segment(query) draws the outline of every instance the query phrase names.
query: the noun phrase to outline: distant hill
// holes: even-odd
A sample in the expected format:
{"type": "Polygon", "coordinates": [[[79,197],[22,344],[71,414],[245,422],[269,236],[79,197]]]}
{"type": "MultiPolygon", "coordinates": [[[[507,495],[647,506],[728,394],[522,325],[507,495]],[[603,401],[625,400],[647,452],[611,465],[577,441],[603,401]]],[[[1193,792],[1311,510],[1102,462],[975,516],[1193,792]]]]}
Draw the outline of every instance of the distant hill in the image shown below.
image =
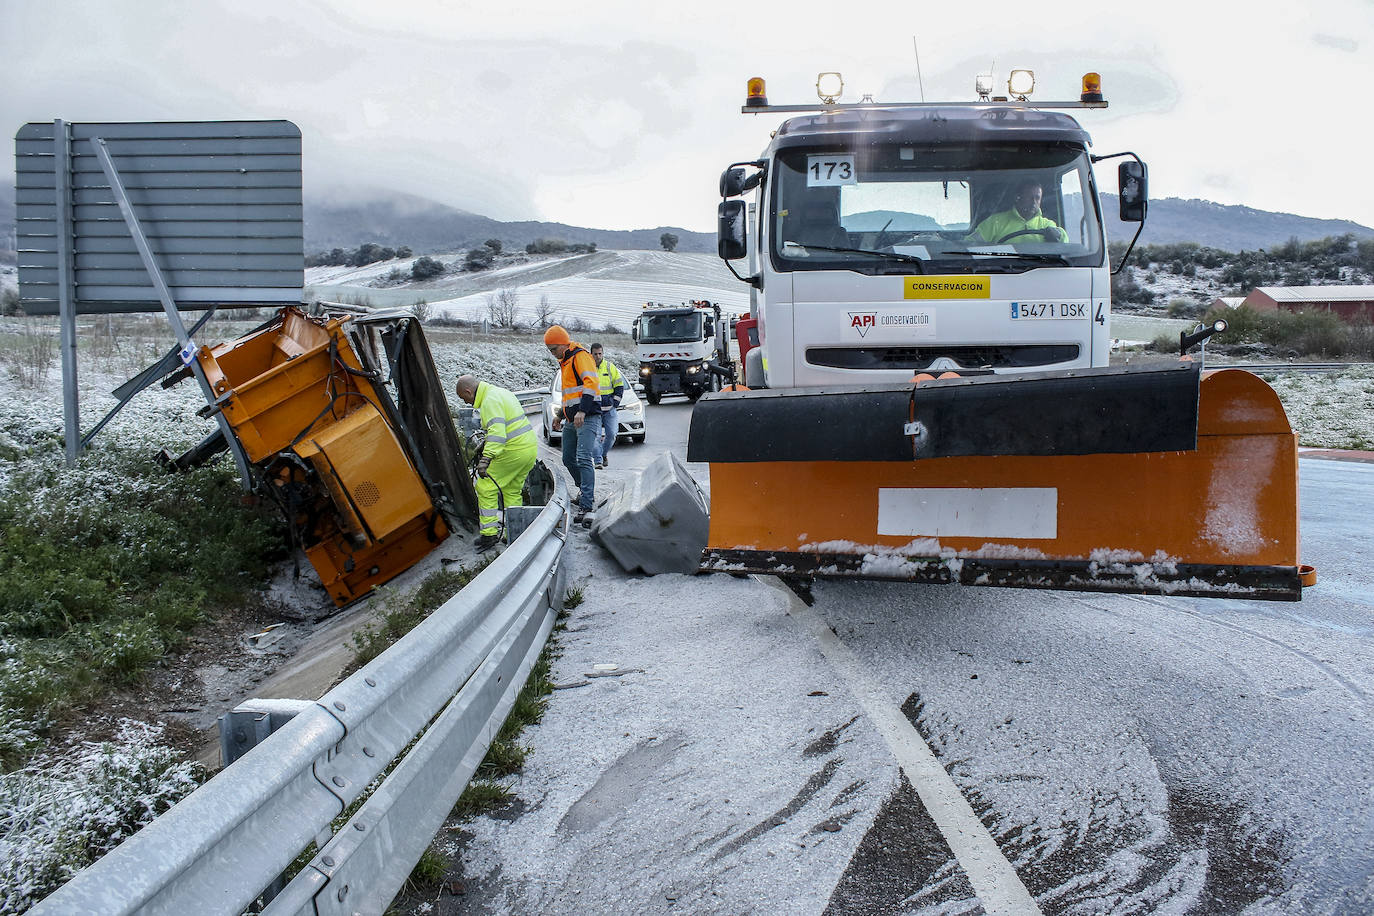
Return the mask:
{"type": "MultiPolygon", "coordinates": [[[[537,221],[504,222],[409,195],[381,191],[374,200],[346,204],[307,199],[305,206],[305,251],[312,253],[338,247],[353,248],[369,240],[392,246],[407,245],[417,252],[446,252],[464,250],[494,237],[519,248],[540,237],[555,237],[570,242],[595,242],[600,248],[623,250],[659,250],[659,237],[666,231],[679,236],[678,250],[686,252],[714,252],[715,235],[666,226],[633,230],[604,230],[537,221]]],[[[1295,236],[1302,242],[1350,232],[1358,238],[1374,238],[1374,229],[1346,220],[1318,219],[1193,199],[1165,198],[1151,201],[1141,244],[1192,242],[1227,251],[1255,250],[1280,244],[1295,236]]],[[[13,263],[15,199],[12,185],[0,183],[0,259],[13,263]]],[[[1118,222],[1116,195],[1101,195],[1111,241],[1129,241],[1137,226],[1118,222]]],[[[872,216],[878,229],[892,214],[875,212],[872,216]]]]}
{"type": "MultiPolygon", "coordinates": [[[[1283,243],[1294,237],[1303,242],[1349,233],[1359,238],[1374,238],[1374,230],[1348,220],[1317,219],[1195,199],[1164,198],[1149,201],[1147,219],[1138,244],[1160,244],[1191,242],[1230,252],[1267,248],[1283,243]]],[[[1139,224],[1121,222],[1117,219],[1118,203],[1116,195],[1101,194],[1109,240],[1129,242],[1139,224]]]]}
{"type": "Polygon", "coordinates": [[[417,252],[452,252],[480,245],[493,237],[511,246],[521,247],[540,238],[556,238],[575,243],[595,242],[599,248],[626,250],[642,249],[659,250],[661,235],[666,232],[679,236],[678,250],[688,252],[715,251],[715,235],[666,226],[633,230],[608,230],[571,226],[561,223],[533,221],[504,222],[409,195],[396,193],[357,203],[329,203],[307,199],[305,203],[305,249],[308,253],[328,250],[335,247],[352,248],[369,241],[391,246],[407,245],[417,252]]]}
{"type": "MultiPolygon", "coordinates": [[[[658,250],[661,233],[670,232],[679,237],[678,250],[686,252],[714,252],[716,236],[673,227],[621,231],[592,229],[551,222],[504,222],[398,193],[363,204],[335,205],[306,202],[305,217],[306,252],[314,252],[337,247],[351,248],[370,240],[392,246],[406,244],[417,252],[462,250],[494,237],[520,247],[540,237],[555,237],[571,242],[595,242],[601,248],[624,250],[658,250]]],[[[1302,242],[1350,232],[1359,238],[1374,238],[1374,229],[1346,220],[1324,220],[1198,200],[1166,198],[1150,201],[1147,222],[1139,244],[1191,242],[1231,252],[1271,247],[1296,236],[1302,242]]],[[[1101,196],[1110,241],[1129,241],[1137,226],[1117,220],[1117,196],[1105,194],[1101,196]]],[[[863,215],[865,228],[878,229],[896,214],[882,210],[863,215]]]]}

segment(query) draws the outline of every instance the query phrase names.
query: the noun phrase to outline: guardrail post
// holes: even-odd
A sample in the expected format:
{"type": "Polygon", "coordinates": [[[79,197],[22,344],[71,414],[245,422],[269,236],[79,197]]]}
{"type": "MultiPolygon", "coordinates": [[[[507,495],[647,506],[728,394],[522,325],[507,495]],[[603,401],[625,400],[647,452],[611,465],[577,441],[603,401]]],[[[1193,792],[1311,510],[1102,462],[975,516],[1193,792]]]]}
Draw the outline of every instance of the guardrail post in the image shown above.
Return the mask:
{"type": "Polygon", "coordinates": [[[254,699],[245,702],[219,717],[221,767],[227,767],[288,722],[298,713],[316,704],[312,701],[288,699],[254,699]]]}
{"type": "Polygon", "coordinates": [[[512,506],[505,509],[506,540],[508,544],[514,542],[538,517],[543,510],[544,506],[512,506]]]}

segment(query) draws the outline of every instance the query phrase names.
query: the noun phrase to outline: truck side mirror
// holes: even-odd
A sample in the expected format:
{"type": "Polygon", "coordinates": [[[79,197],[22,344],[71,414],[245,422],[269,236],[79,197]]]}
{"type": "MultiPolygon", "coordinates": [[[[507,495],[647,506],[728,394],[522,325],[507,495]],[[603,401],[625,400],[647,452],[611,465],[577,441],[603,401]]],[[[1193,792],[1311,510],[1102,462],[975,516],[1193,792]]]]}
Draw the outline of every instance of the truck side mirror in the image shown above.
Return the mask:
{"type": "Polygon", "coordinates": [[[722,198],[728,198],[737,196],[743,193],[745,189],[745,173],[742,167],[732,167],[722,172],[720,179],[720,193],[722,198]]]}
{"type": "Polygon", "coordinates": [[[746,232],[746,206],[743,200],[724,200],[718,207],[718,256],[727,261],[743,258],[747,255],[746,232]]]}
{"type": "Polygon", "coordinates": [[[1119,194],[1119,219],[1126,222],[1143,222],[1146,218],[1148,198],[1148,179],[1145,165],[1137,161],[1125,161],[1118,166],[1119,194]]]}
{"type": "Polygon", "coordinates": [[[638,320],[636,320],[632,325],[631,332],[632,340],[637,343],[639,339],[638,320]]]}
{"type": "Polygon", "coordinates": [[[715,336],[714,326],[711,319],[706,319],[704,322],[703,335],[703,339],[709,339],[715,336]]]}

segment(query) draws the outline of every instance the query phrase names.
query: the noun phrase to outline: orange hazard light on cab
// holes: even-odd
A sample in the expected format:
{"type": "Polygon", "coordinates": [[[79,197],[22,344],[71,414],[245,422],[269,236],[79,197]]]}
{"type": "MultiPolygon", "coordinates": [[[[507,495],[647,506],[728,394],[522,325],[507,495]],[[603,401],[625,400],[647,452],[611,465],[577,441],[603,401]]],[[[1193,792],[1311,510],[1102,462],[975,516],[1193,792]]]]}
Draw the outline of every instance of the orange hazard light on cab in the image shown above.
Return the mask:
{"type": "Polygon", "coordinates": [[[760,77],[753,77],[748,80],[747,85],[747,90],[746,107],[766,107],[768,104],[766,93],[765,80],[760,77]]]}
{"type": "Polygon", "coordinates": [[[1095,72],[1087,72],[1082,78],[1081,101],[1087,103],[1104,101],[1101,85],[1101,76],[1095,72]]]}

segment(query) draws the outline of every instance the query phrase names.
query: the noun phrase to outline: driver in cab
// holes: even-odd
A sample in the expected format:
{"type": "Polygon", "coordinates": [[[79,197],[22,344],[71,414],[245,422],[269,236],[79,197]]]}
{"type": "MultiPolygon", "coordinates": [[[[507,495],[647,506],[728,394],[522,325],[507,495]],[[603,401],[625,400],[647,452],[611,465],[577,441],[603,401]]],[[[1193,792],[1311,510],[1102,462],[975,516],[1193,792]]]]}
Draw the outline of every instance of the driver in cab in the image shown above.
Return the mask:
{"type": "Polygon", "coordinates": [[[1037,181],[1027,181],[1018,185],[1012,208],[992,215],[983,220],[965,240],[998,244],[1020,240],[1025,241],[1043,240],[1050,242],[1067,242],[1067,233],[1051,220],[1041,215],[1042,187],[1037,181]]]}

